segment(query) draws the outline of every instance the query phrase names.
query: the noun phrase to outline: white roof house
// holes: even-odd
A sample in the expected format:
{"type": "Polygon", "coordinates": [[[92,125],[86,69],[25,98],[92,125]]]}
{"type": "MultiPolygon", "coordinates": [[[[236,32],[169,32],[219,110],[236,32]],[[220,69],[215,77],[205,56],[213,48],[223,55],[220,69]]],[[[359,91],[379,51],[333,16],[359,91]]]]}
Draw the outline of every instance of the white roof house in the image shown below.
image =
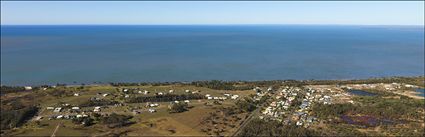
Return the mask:
{"type": "Polygon", "coordinates": [[[191,91],[189,90],[185,90],[186,93],[189,93],[191,91]]]}
{"type": "Polygon", "coordinates": [[[49,110],[53,110],[55,108],[53,107],[48,107],[45,109],[49,110]]]}
{"type": "Polygon", "coordinates": [[[78,93],[74,93],[74,96],[79,96],[81,94],[78,93]]]}
{"type": "Polygon", "coordinates": [[[55,108],[53,112],[59,112],[63,109],[60,107],[56,107],[58,108],[55,108]]]}
{"type": "Polygon", "coordinates": [[[154,109],[151,109],[147,110],[151,113],[153,113],[157,111],[154,109]]]}
{"type": "Polygon", "coordinates": [[[173,90],[169,90],[169,93],[173,93],[175,91],[173,90]]]}
{"type": "Polygon", "coordinates": [[[157,103],[153,103],[148,105],[151,107],[156,107],[160,105],[157,103]]]}
{"type": "Polygon", "coordinates": [[[191,101],[187,100],[184,100],[185,103],[189,103],[191,101]]]}
{"type": "Polygon", "coordinates": [[[93,111],[96,112],[100,112],[100,108],[102,107],[97,106],[99,107],[95,107],[93,111]]]}
{"type": "Polygon", "coordinates": [[[33,88],[30,86],[25,86],[24,89],[27,90],[31,90],[33,88]]]}
{"type": "Polygon", "coordinates": [[[104,93],[106,94],[103,94],[104,97],[108,96],[108,94],[104,93]]]}
{"type": "Polygon", "coordinates": [[[70,109],[75,110],[79,110],[81,108],[77,107],[73,107],[70,109]]]}

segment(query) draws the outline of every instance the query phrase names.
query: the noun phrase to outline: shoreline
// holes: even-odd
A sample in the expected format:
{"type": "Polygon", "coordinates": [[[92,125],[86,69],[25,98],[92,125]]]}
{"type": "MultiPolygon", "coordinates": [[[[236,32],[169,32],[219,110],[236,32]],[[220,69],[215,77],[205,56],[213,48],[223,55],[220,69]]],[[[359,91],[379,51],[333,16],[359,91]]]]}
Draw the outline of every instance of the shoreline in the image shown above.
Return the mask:
{"type": "Polygon", "coordinates": [[[150,85],[154,85],[158,84],[162,85],[183,84],[189,84],[195,82],[205,82],[218,81],[226,83],[247,83],[270,82],[299,82],[303,83],[316,82],[328,82],[338,84],[336,83],[344,82],[348,83],[353,82],[355,83],[360,81],[364,81],[367,83],[391,83],[395,81],[389,81],[385,82],[387,80],[393,80],[398,81],[396,80],[407,79],[422,79],[422,85],[416,85],[423,88],[425,88],[425,75],[421,76],[399,76],[377,77],[364,78],[354,79],[318,79],[302,80],[290,79],[268,80],[204,80],[182,81],[176,81],[154,82],[98,82],[88,83],[74,84],[79,82],[68,83],[46,84],[20,84],[16,85],[8,84],[10,85],[0,83],[0,86],[15,87],[21,87],[30,86],[34,87],[53,86],[64,86],[68,87],[89,86],[100,86],[111,85],[111,83],[118,84],[150,85]]]}

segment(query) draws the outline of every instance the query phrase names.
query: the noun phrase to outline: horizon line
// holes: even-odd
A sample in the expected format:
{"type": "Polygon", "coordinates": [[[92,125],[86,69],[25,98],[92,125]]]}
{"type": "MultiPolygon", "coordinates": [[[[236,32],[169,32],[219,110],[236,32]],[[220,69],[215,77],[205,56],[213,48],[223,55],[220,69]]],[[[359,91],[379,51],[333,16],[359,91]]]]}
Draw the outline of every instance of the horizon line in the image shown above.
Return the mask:
{"type": "Polygon", "coordinates": [[[327,26],[331,25],[340,26],[420,26],[424,27],[425,25],[425,24],[301,24],[264,24],[258,23],[260,24],[0,24],[0,26],[143,26],[192,26],[231,26],[235,25],[242,26],[248,26],[263,25],[267,26],[268,25],[272,26],[275,25],[275,26],[280,25],[307,25],[305,26],[312,25],[320,25],[327,26]]]}

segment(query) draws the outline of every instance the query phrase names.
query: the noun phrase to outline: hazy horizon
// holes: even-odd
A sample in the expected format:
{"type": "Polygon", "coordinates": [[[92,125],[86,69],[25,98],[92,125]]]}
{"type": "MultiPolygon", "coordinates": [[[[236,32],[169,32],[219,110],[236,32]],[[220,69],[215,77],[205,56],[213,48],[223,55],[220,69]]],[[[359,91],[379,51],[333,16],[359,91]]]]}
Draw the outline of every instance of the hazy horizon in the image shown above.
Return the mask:
{"type": "Polygon", "coordinates": [[[117,2],[109,1],[64,1],[60,2],[48,1],[39,2],[24,1],[15,2],[9,1],[2,1],[1,8],[1,24],[4,25],[363,25],[396,26],[424,26],[424,1],[409,1],[405,2],[397,1],[350,1],[346,2],[336,1],[303,1],[299,2],[291,1],[267,1],[263,2],[257,1],[181,1],[158,1],[160,2],[132,1],[117,2]]]}

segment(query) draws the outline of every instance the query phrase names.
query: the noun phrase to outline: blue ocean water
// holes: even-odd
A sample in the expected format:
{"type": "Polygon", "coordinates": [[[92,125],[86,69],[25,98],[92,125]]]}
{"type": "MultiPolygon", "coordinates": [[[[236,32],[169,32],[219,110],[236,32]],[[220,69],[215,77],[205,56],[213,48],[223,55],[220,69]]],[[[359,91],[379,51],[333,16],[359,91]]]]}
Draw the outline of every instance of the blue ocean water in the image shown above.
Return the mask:
{"type": "Polygon", "coordinates": [[[1,85],[29,85],[67,83],[120,82],[145,82],[209,80],[264,80],[287,79],[347,79],[392,76],[413,76],[424,75],[424,26],[343,26],[321,25],[199,25],[159,25],[115,26],[1,26],[1,85]]]}

